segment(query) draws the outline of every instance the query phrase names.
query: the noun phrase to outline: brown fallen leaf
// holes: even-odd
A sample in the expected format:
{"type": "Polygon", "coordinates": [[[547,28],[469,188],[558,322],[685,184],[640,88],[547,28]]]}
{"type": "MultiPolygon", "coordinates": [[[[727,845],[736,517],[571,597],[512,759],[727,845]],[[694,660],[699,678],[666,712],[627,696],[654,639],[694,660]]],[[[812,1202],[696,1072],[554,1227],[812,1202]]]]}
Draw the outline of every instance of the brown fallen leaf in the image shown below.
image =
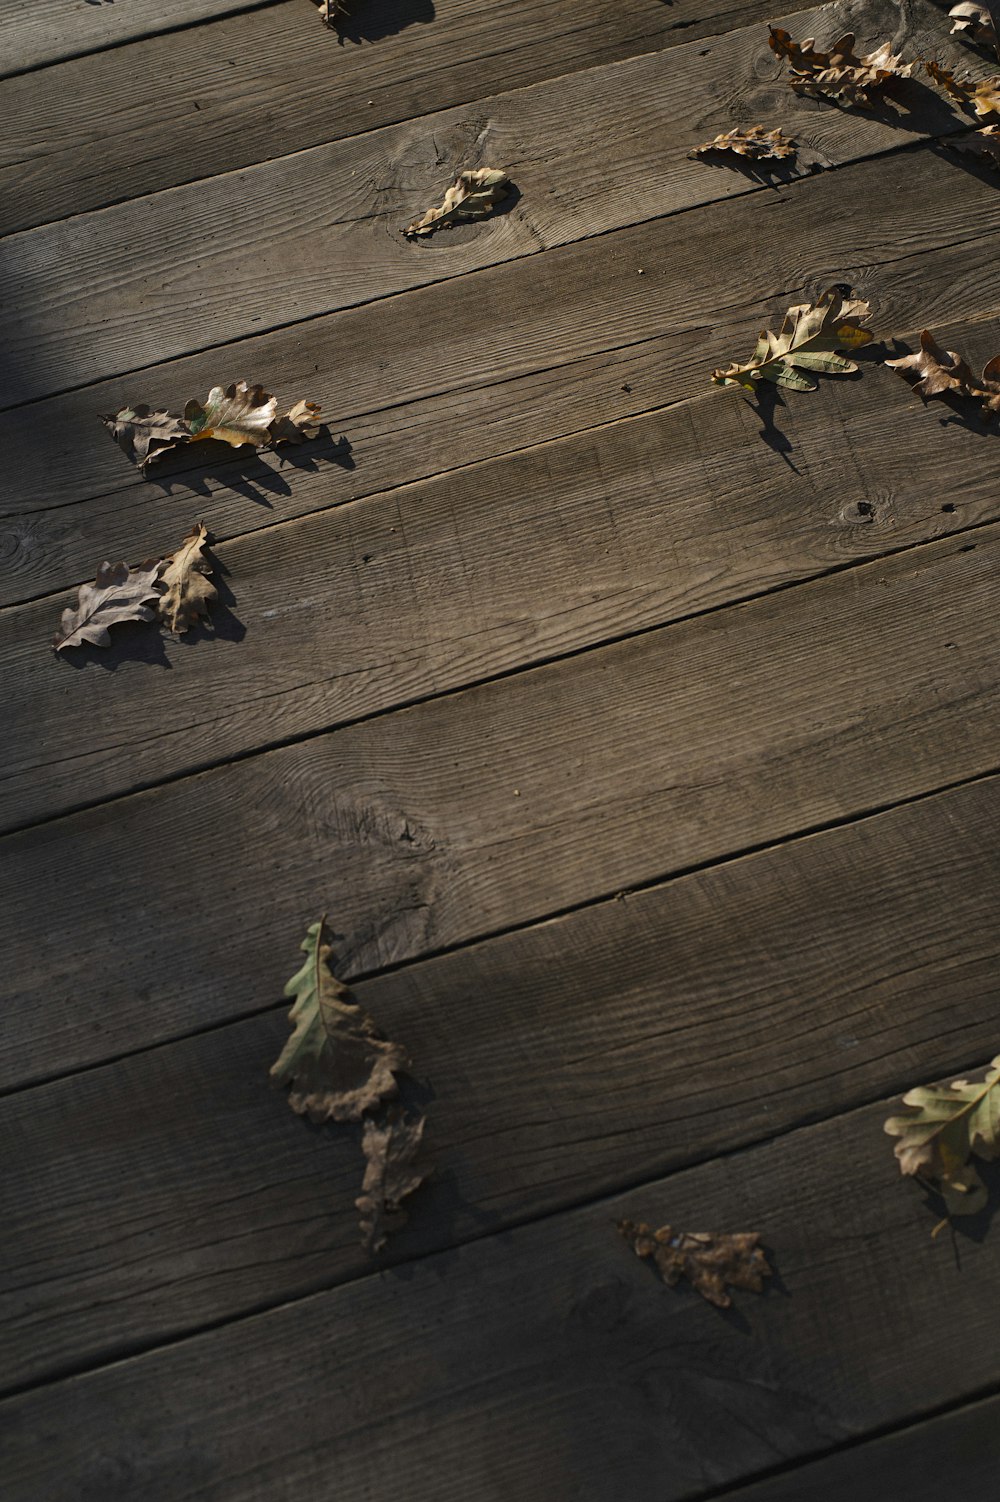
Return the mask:
{"type": "Polygon", "coordinates": [[[911,1108],[908,1115],[890,1117],[884,1124],[885,1132],[899,1139],[893,1149],[903,1175],[915,1177],[942,1196],[949,1215],[975,1214],[987,1204],[987,1190],[970,1158],[993,1160],[1000,1156],[1000,1055],[991,1061],[982,1080],[974,1082],[959,1078],[947,1084],[911,1089],[902,1098],[904,1105],[911,1108]]]}
{"type": "Polygon", "coordinates": [[[885,361],[887,366],[897,371],[925,401],[936,397],[957,396],[976,399],[987,414],[1000,413],[1000,355],[993,357],[985,366],[981,377],[976,377],[967,363],[958,352],[945,349],[939,345],[929,330],[923,330],[920,336],[920,350],[915,354],[885,361]]]}
{"type": "Polygon", "coordinates": [[[274,419],[270,425],[271,443],[276,444],[289,442],[298,444],[318,436],[322,425],[320,415],[321,407],[317,404],[305,401],[299,401],[286,413],[274,419]]]}
{"type": "Polygon", "coordinates": [[[144,404],[134,408],[126,407],[112,415],[101,415],[101,420],[112,434],[121,449],[131,461],[141,468],[168,450],[190,440],[190,434],[182,418],[165,411],[154,411],[144,404]]]}
{"type": "Polygon", "coordinates": [[[779,57],[788,60],[791,72],[790,85],[798,94],[815,93],[862,108],[872,108],[886,98],[901,80],[911,77],[919,62],[902,63],[901,55],[892,54],[890,43],[886,43],[871,54],[858,56],[854,50],[854,33],[848,32],[837,39],[827,52],[816,49],[812,37],[799,43],[781,28],[770,27],[770,47],[779,57]]]}
{"type": "Polygon", "coordinates": [[[209,541],[209,535],[204,523],[197,523],[175,552],[160,563],[160,584],[167,586],[158,601],[158,614],[172,632],[180,634],[186,632],[202,617],[206,616],[211,602],[217,598],[217,591],[207,576],[212,572],[212,565],[204,551],[209,541]]]}
{"type": "Polygon", "coordinates": [[[440,228],[449,227],[453,224],[487,216],[495,206],[509,195],[512,185],[506,174],[498,169],[484,168],[461,173],[452,187],[448,189],[441,204],[428,210],[418,219],[410,223],[401,233],[412,238],[429,235],[440,228]]]}
{"type": "Polygon", "coordinates": [[[986,126],[974,132],[969,136],[956,139],[948,139],[947,144],[953,149],[965,154],[975,156],[984,161],[995,170],[1000,171],[1000,124],[986,126]]]}
{"type": "Polygon", "coordinates": [[[863,300],[845,298],[837,288],[830,288],[815,303],[789,307],[779,334],[762,331],[751,359],[744,365],[735,364],[713,371],[712,383],[727,386],[740,386],[752,392],[759,381],[764,380],[792,389],[815,390],[818,383],[807,372],[842,374],[857,371],[857,363],[836,352],[841,348],[857,349],[873,339],[871,331],[861,326],[860,321],[868,316],[869,304],[863,300]]]}
{"type": "Polygon", "coordinates": [[[398,1229],[408,1219],[401,1203],[428,1178],[429,1169],[414,1165],[421,1147],[425,1123],[423,1115],[407,1121],[399,1112],[393,1112],[382,1122],[370,1118],[365,1121],[363,1139],[366,1166],[361,1193],[355,1204],[359,1211],[363,1243],[371,1253],[377,1252],[385,1243],[390,1233],[398,1229]]]}
{"type": "Polygon", "coordinates": [[[288,1015],[295,1028],[270,1073],[275,1084],[290,1085],[289,1103],[297,1114],[307,1114],[312,1121],[355,1121],[397,1092],[396,1073],[405,1072],[410,1062],[402,1046],[384,1039],[371,1018],[352,1000],[350,991],[333,975],[329,965],[330,946],[324,918],[310,926],[301,947],[308,958],[285,987],[285,995],[296,999],[288,1015]]]}
{"type": "Polygon", "coordinates": [[[334,26],[336,21],[351,14],[343,0],[313,0],[320,12],[321,18],[327,26],[334,26]]]}
{"type": "Polygon", "coordinates": [[[713,1234],[680,1232],[668,1225],[656,1231],[646,1224],[622,1219],[617,1227],[639,1257],[652,1260],[667,1285],[673,1287],[684,1276],[704,1298],[717,1307],[728,1308],[732,1302],[725,1285],[759,1293],[763,1291],[763,1280],[773,1274],[760,1247],[760,1233],[713,1234]]]}
{"type": "Polygon", "coordinates": [[[987,80],[975,81],[967,77],[959,78],[951,71],[940,66],[937,62],[930,60],[925,63],[926,72],[940,88],[958,102],[962,108],[981,118],[994,114],[1000,115],[1000,75],[987,80]]]}
{"type": "Polygon", "coordinates": [[[259,447],[270,442],[270,424],[276,417],[277,399],[258,385],[251,388],[245,380],[224,389],[218,386],[211,388],[204,406],[195,398],[187,403],[183,415],[193,442],[213,438],[237,447],[247,443],[259,447]]]}
{"type": "Polygon", "coordinates": [[[780,159],[795,157],[796,144],[793,139],[784,135],[778,127],[766,133],[761,125],[756,125],[744,131],[737,129],[718,135],[711,141],[697,147],[688,153],[689,158],[723,152],[730,152],[755,160],[775,158],[780,159]]]}
{"type": "Polygon", "coordinates": [[[157,583],[160,561],[150,561],[132,570],[123,562],[112,565],[105,561],[98,569],[95,583],[80,585],[78,607],[64,610],[59,631],[53,639],[53,647],[58,651],[88,643],[100,647],[109,645],[109,626],[127,622],[149,622],[156,618],[157,583]]]}
{"type": "Polygon", "coordinates": [[[1000,58],[1000,41],[993,17],[986,5],[963,0],[963,3],[956,4],[949,11],[949,18],[953,21],[952,34],[962,35],[963,39],[992,50],[1000,58]]]}

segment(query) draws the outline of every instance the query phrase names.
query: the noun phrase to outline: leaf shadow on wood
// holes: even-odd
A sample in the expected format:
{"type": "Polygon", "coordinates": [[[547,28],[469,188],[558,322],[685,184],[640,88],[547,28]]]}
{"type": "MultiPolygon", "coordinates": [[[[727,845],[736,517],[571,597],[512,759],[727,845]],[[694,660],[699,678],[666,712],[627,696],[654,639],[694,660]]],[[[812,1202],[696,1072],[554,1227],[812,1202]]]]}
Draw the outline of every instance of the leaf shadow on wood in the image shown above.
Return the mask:
{"type": "Polygon", "coordinates": [[[751,159],[729,151],[714,151],[699,153],[696,159],[706,166],[718,169],[727,169],[758,185],[775,187],[787,185],[824,170],[824,165],[819,159],[798,163],[788,160],[751,159]]]}
{"type": "Polygon", "coordinates": [[[435,6],[432,0],[347,0],[349,13],[339,17],[327,28],[335,33],[341,46],[348,42],[356,44],[373,43],[400,32],[414,24],[427,24],[435,19],[435,6]]]}
{"type": "Polygon", "coordinates": [[[746,400],[761,421],[761,427],[758,435],[796,475],[801,473],[789,456],[793,450],[791,440],[778,426],[775,420],[776,411],[787,406],[777,386],[771,382],[759,381],[753,396],[746,400]]]}
{"type": "Polygon", "coordinates": [[[179,647],[191,647],[202,641],[214,639],[231,642],[239,642],[246,636],[246,628],[233,611],[236,600],[228,583],[229,571],[207,546],[203,552],[211,567],[211,578],[216,588],[217,598],[212,603],[208,617],[197,622],[191,629],[177,637],[171,638],[179,647]]]}
{"type": "Polygon", "coordinates": [[[300,446],[284,445],[274,450],[260,451],[247,446],[235,449],[224,443],[208,440],[193,446],[184,446],[163,456],[145,473],[147,482],[159,486],[167,496],[181,489],[209,498],[222,483],[236,493],[269,509],[274,509],[269,496],[291,496],[292,488],[283,472],[284,467],[318,474],[325,462],[351,472],[355,467],[351,442],[343,434],[335,440],[324,424],[318,437],[300,446]],[[196,457],[192,448],[204,449],[204,453],[196,457]]]}
{"type": "MultiPolygon", "coordinates": [[[[966,150],[960,150],[951,139],[929,142],[932,151],[938,158],[965,171],[982,183],[996,190],[1000,188],[1000,170],[981,156],[966,150]]],[[[968,120],[969,136],[954,136],[955,141],[970,139],[975,135],[974,121],[968,120]]]]}
{"type": "Polygon", "coordinates": [[[949,102],[930,86],[915,78],[901,79],[892,93],[892,102],[875,100],[866,108],[822,95],[808,94],[801,97],[814,99],[819,108],[832,107],[844,114],[886,125],[922,136],[937,136],[946,134],[949,124],[953,126],[959,118],[949,102]]]}
{"type": "MultiPolygon", "coordinates": [[[[942,428],[959,427],[979,436],[996,439],[1000,434],[1000,418],[988,417],[975,399],[956,394],[944,393],[927,401],[911,389],[912,400],[922,404],[942,428]]],[[[911,355],[916,352],[912,344],[895,338],[877,346],[871,346],[855,355],[860,360],[864,355],[882,361],[911,355]]],[[[903,379],[893,372],[896,379],[903,379]]]]}
{"type": "MultiPolygon", "coordinates": [[[[1000,1160],[991,1162],[976,1157],[975,1167],[987,1190],[988,1200],[983,1209],[974,1215],[962,1216],[948,1220],[944,1229],[939,1233],[942,1238],[948,1235],[957,1270],[962,1270],[962,1242],[966,1241],[978,1245],[984,1242],[991,1229],[993,1221],[1000,1206],[1000,1160]]],[[[946,1215],[942,1198],[934,1191],[924,1187],[924,1202],[929,1213],[939,1220],[946,1215]]]]}

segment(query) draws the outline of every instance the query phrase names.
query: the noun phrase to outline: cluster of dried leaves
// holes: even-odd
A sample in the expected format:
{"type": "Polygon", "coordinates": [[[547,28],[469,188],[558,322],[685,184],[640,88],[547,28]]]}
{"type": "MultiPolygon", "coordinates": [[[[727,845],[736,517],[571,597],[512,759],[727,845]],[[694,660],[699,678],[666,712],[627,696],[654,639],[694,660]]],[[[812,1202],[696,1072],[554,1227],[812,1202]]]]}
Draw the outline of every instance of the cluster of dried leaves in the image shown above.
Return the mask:
{"type": "Polygon", "coordinates": [[[430,1169],[418,1163],[425,1123],[423,1115],[408,1118],[396,1105],[386,1105],[398,1095],[397,1075],[407,1073],[411,1063],[402,1045],[386,1040],[373,1021],[329,967],[331,950],[324,918],[310,926],[301,946],[307,958],[285,987],[285,996],[295,998],[288,1017],[294,1028],[270,1074],[275,1084],[288,1086],[291,1109],[315,1122],[363,1123],[362,1147],[366,1167],[358,1200],[363,1243],[371,1253],[381,1249],[390,1233],[406,1221],[403,1202],[426,1178],[430,1169]]]}
{"type": "Polygon", "coordinates": [[[770,27],[770,46],[777,56],[789,62],[791,87],[799,94],[816,94],[863,109],[871,109],[880,104],[891,103],[893,91],[901,81],[911,77],[919,62],[904,63],[901,56],[893,54],[888,42],[872,53],[860,56],[854,51],[855,34],[848,32],[837,39],[826,52],[817,49],[812,38],[797,43],[784,29],[770,27]]]}
{"type": "Polygon", "coordinates": [[[210,579],[212,564],[206,550],[210,540],[205,524],[197,522],[175,552],[160,560],[150,560],[132,569],[123,562],[112,565],[105,561],[98,569],[94,583],[80,586],[77,607],[66,607],[53,643],[56,652],[86,644],[102,647],[110,645],[109,627],[127,622],[160,623],[176,634],[183,634],[205,616],[218,593],[210,579]]]}
{"type": "Polygon", "coordinates": [[[204,404],[195,398],[187,403],[181,415],[143,405],[124,408],[114,415],[102,416],[102,420],[129,459],[142,468],[177,446],[212,439],[237,447],[245,445],[261,448],[287,443],[300,443],[318,436],[321,430],[320,407],[313,402],[299,401],[279,416],[276,398],[259,385],[250,386],[245,380],[226,387],[212,387],[204,404]]]}

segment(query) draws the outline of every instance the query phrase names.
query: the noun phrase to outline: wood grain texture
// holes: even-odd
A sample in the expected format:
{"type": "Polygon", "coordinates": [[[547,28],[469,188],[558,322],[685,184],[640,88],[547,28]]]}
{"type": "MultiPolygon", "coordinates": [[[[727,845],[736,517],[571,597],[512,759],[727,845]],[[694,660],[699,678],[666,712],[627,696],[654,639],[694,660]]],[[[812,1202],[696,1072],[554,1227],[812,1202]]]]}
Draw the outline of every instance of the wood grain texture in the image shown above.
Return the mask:
{"type": "Polygon", "coordinates": [[[68,6],[59,0],[39,0],[27,7],[14,0],[4,0],[0,16],[3,27],[3,48],[0,54],[0,77],[31,69],[183,26],[257,8],[272,0],[173,0],[168,8],[154,0],[122,0],[106,6],[86,0],[75,0],[68,6]]]}
{"type": "Polygon", "coordinates": [[[388,1502],[526,1502],[583,1495],[595,1502],[648,1494],[673,1502],[967,1396],[1000,1380],[1000,1314],[990,1293],[1000,1276],[1000,1239],[969,1232],[932,1241],[932,1217],[915,1187],[902,1181],[882,1127],[889,1100],[607,1200],[445,1253],[6,1402],[0,1413],[6,1491],[10,1502],[79,1502],[82,1497],[118,1502],[273,1502],[274,1496],[388,1502]],[[627,1248],[612,1224],[621,1215],[695,1228],[758,1229],[770,1249],[781,1280],[766,1296],[742,1295],[728,1319],[687,1291],[670,1292],[627,1248]],[[974,1327],[977,1340],[956,1340],[954,1331],[974,1327]]]}
{"type": "MultiPolygon", "coordinates": [[[[9,982],[2,1070],[9,1085],[113,1055],[267,1006],[284,976],[284,947],[308,914],[329,911],[347,938],[348,972],[357,974],[532,920],[589,899],[991,771],[996,767],[995,724],[1000,689],[999,526],[990,526],[972,543],[951,539],[379,718],[8,837],[3,846],[2,911],[9,982]]],[[[110,730],[108,761],[134,738],[124,721],[110,730]]],[[[200,711],[213,722],[222,718],[210,701],[200,711]]]]}
{"type": "Polygon", "coordinates": [[[0,114],[10,125],[0,145],[0,219],[5,233],[247,165],[539,81],[758,21],[771,13],[763,0],[593,0],[585,8],[562,0],[522,0],[499,17],[493,0],[362,0],[339,33],[317,26],[317,11],[305,0],[288,0],[211,24],[77,59],[0,85],[0,114]]]}
{"type": "MultiPolygon", "coordinates": [[[[8,746],[0,780],[0,827],[15,827],[434,694],[704,610],[999,517],[994,445],[978,430],[936,422],[894,373],[874,364],[857,382],[832,383],[781,415],[787,449],[760,441],[758,415],[741,398],[709,389],[703,399],[484,463],[236,540],[217,549],[221,581],[236,603],[214,608],[214,632],[198,630],[178,640],[143,627],[121,629],[109,649],[82,649],[70,661],[40,658],[74,592],[0,613],[0,669],[6,688],[8,746]],[[142,727],[138,735],[118,734],[117,725],[142,727]]],[[[188,524],[174,519],[170,537],[135,539],[135,511],[127,519],[133,555],[171,551],[188,524]]],[[[128,553],[126,535],[99,554],[128,553]]]]}
{"type": "MultiPolygon", "coordinates": [[[[414,1058],[437,1171],[388,1257],[407,1260],[663,1173],[990,1057],[996,1046],[999,780],[988,780],[360,983],[356,995],[391,1037],[404,1040],[414,1058]]],[[[359,1141],[352,1130],[310,1131],[267,1086],[266,1071],[288,1033],[284,1008],[0,1101],[6,1212],[0,1299],[7,1386],[45,1379],[69,1366],[94,1363],[366,1273],[353,1206],[360,1179],[359,1141]]],[[[296,931],[260,962],[278,997],[281,978],[296,966],[296,931]]]]}
{"type": "MultiPolygon", "coordinates": [[[[719,99],[735,100],[745,120],[781,102],[783,122],[804,143],[799,172],[817,160],[833,165],[894,149],[925,134],[948,134],[964,125],[936,93],[913,81],[914,112],[903,125],[845,113],[791,94],[759,25],[704,46],[700,42],[613,64],[253,166],[9,237],[0,243],[0,273],[11,312],[0,401],[9,406],[265,330],[371,301],[722,198],[770,191],[738,172],[718,171],[686,158],[688,147],[733,119],[733,108],[720,109],[719,99]],[[522,197],[484,223],[457,227],[423,243],[405,241],[400,228],[442,194],[459,168],[499,162],[510,172],[522,197]],[[582,117],[589,121],[586,137],[574,128],[582,117]]],[[[937,40],[940,16],[907,33],[910,48],[937,40]]],[[[864,4],[865,26],[881,31],[879,8],[864,4]]],[[[830,15],[801,11],[796,24],[807,28],[830,15]]]]}
{"type": "Polygon", "coordinates": [[[842,1502],[847,1496],[859,1502],[937,1502],[944,1495],[966,1496],[992,1492],[1000,1466],[1000,1398],[993,1397],[930,1419],[767,1480],[760,1481],[719,1496],[716,1502],[827,1502],[842,1502]]]}
{"type": "MultiPolygon", "coordinates": [[[[833,278],[848,280],[873,303],[874,327],[886,337],[932,324],[982,362],[996,351],[996,262],[1000,240],[1000,203],[994,185],[955,166],[954,157],[927,151],[886,158],[798,184],[787,198],[757,197],[614,234],[312,323],[0,416],[0,442],[14,480],[0,521],[1,597],[6,603],[91,578],[97,562],[113,553],[130,557],[174,546],[176,529],[200,514],[222,538],[683,398],[729,399],[741,399],[708,388],[710,369],[750,350],[763,322],[779,323],[789,302],[815,295],[833,278]],[[335,440],[352,446],[346,461],[326,442],[299,453],[295,463],[231,458],[141,481],[95,417],[143,397],[172,406],[211,386],[221,368],[223,378],[265,375],[282,398],[302,393],[322,402],[335,440]],[[887,206],[879,219],[858,223],[843,207],[877,197],[887,206]],[[504,332],[487,350],[466,332],[476,318],[504,332]],[[957,253],[927,203],[944,203],[962,254],[957,253]],[[744,300],[714,311],[728,285],[740,287],[744,300]],[[951,324],[993,313],[977,330],[951,324]]],[[[794,394],[773,419],[790,443],[815,398],[794,394]]],[[[959,466],[965,473],[988,443],[977,437],[959,466]]],[[[925,416],[927,434],[940,430],[932,410],[925,416]]],[[[853,441],[845,435],[841,473],[853,441]]]]}

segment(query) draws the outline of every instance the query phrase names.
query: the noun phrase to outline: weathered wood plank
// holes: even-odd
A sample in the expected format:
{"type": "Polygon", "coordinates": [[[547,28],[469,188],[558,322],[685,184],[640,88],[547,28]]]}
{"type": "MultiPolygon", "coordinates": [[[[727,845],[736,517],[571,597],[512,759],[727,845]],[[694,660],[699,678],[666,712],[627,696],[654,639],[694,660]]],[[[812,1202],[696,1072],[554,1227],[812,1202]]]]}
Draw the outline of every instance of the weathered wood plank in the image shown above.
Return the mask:
{"type": "Polygon", "coordinates": [[[3,48],[0,54],[0,77],[94,51],[201,21],[255,9],[273,0],[175,0],[166,8],[157,0],[129,0],[106,7],[88,0],[80,0],[68,7],[60,0],[37,0],[28,7],[15,0],[5,0],[2,8],[3,48]]]}
{"type": "MultiPolygon", "coordinates": [[[[347,937],[347,972],[357,974],[522,923],[602,895],[991,771],[996,767],[995,727],[1000,685],[1000,527],[990,526],[972,544],[951,539],[354,726],[8,837],[3,846],[2,897],[8,988],[2,1067],[5,1083],[25,1082],[268,1006],[285,971],[288,938],[311,912],[329,911],[347,937]]],[[[123,719],[109,727],[107,762],[144,735],[123,719]]],[[[218,723],[219,709],[208,700],[198,716],[218,723]]],[[[347,696],[358,674],[352,671],[337,686],[347,696]]]]}
{"type": "Polygon", "coordinates": [[[745,1486],[717,1497],[717,1502],[819,1502],[841,1502],[848,1496],[856,1502],[940,1502],[941,1496],[991,1495],[1000,1469],[1000,1398],[992,1397],[834,1454],[782,1475],[745,1486]]]}
{"type": "MultiPolygon", "coordinates": [[[[438,1169],[390,1256],[411,1258],[658,1174],[990,1057],[996,1048],[999,780],[988,780],[361,983],[356,994],[391,1037],[406,1040],[429,1103],[429,1139],[438,1169]]],[[[288,1032],[282,1009],[0,1101],[6,1210],[0,1304],[7,1387],[125,1353],[365,1273],[353,1205],[359,1182],[359,1146],[350,1131],[310,1132],[267,1087],[266,1070],[288,1032]]],[[[296,932],[266,964],[275,987],[296,966],[296,932]]]]}
{"type": "Polygon", "coordinates": [[[8,1401],[0,1412],[8,1502],[76,1502],[89,1494],[113,1502],[270,1502],[281,1494],[315,1502],[335,1495],[347,1502],[523,1501],[584,1495],[596,1502],[643,1494],[674,1502],[964,1397],[1000,1380],[1000,1238],[961,1233],[957,1248],[928,1234],[932,1219],[913,1185],[902,1182],[882,1127],[888,1100],[618,1197],[443,1254],[8,1401]],[[667,1291],[618,1238],[612,1221],[622,1215],[692,1227],[755,1228],[764,1234],[782,1281],[765,1296],[742,1295],[728,1319],[687,1291],[667,1291]],[[956,1340],[955,1331],[975,1326],[976,1340],[956,1340]]]}
{"type": "MultiPolygon", "coordinates": [[[[954,160],[927,151],[870,162],[798,185],[789,199],[757,198],[608,236],[314,323],[0,416],[0,444],[14,481],[0,530],[0,552],[6,561],[0,596],[6,603],[93,577],[95,564],[112,553],[130,558],[175,545],[177,526],[200,514],[223,537],[244,531],[695,394],[722,399],[706,385],[710,368],[750,349],[763,322],[780,320],[789,302],[818,293],[827,279],[848,278],[873,302],[875,327],[886,335],[977,316],[997,306],[995,268],[1000,240],[1000,204],[994,186],[955,167],[954,160]],[[223,378],[265,375],[282,397],[304,393],[325,403],[335,436],[351,443],[350,469],[331,462],[330,445],[308,451],[316,472],[258,460],[227,462],[142,483],[94,415],[144,397],[170,405],[209,388],[221,369],[223,378]],[[843,207],[876,198],[887,207],[863,232],[843,207]],[[503,340],[486,348],[466,334],[473,321],[504,328],[503,340]],[[961,236],[961,255],[941,244],[945,226],[927,208],[947,202],[949,233],[961,236]],[[741,302],[716,311],[722,284],[741,289],[741,302]],[[823,268],[803,284],[802,266],[823,268]]],[[[995,354],[996,339],[988,324],[982,331],[954,330],[972,359],[995,354]]],[[[814,398],[793,398],[774,420],[792,435],[814,398]]]]}
{"type": "MultiPolygon", "coordinates": [[[[781,66],[768,49],[766,29],[757,25],[704,46],[698,42],[551,81],[15,235],[0,243],[0,274],[6,287],[8,363],[0,398],[8,406],[275,327],[304,320],[729,196],[771,192],[739,172],[718,172],[685,157],[689,145],[737,115],[749,119],[781,97],[783,122],[805,143],[800,172],[814,159],[837,164],[894,149],[923,135],[953,132],[964,123],[928,88],[913,81],[914,112],[903,126],[849,114],[794,95],[776,80],[781,66]],[[424,243],[406,242],[399,229],[443,191],[456,168],[498,161],[512,171],[522,198],[483,224],[458,227],[424,243]]],[[[907,42],[917,50],[937,37],[941,16],[922,13],[907,42]]],[[[796,24],[806,28],[830,15],[802,11],[796,24]]]]}
{"type": "Polygon", "coordinates": [[[0,85],[0,115],[10,126],[0,144],[0,206],[5,233],[222,171],[227,171],[461,103],[709,34],[722,34],[771,14],[764,0],[592,0],[585,8],[562,0],[519,0],[516,9],[499,16],[493,0],[377,0],[358,4],[342,38],[317,26],[316,10],[304,0],[288,0],[212,24],[78,59],[0,85]]]}
{"type": "MultiPolygon", "coordinates": [[[[237,598],[233,610],[217,609],[215,634],[172,639],[142,628],[116,633],[119,645],[38,661],[76,591],[0,613],[0,658],[8,724],[5,764],[0,775],[0,827],[8,829],[487,677],[821,573],[825,570],[1000,517],[994,448],[978,430],[938,424],[893,372],[875,366],[859,382],[833,383],[780,416],[789,453],[760,441],[754,409],[730,393],[708,391],[704,399],[478,465],[236,540],[217,549],[223,578],[237,598]]],[[[147,534],[138,545],[134,511],[114,549],[156,553],[147,534]]],[[[190,523],[175,513],[165,551],[175,547],[190,523]]],[[[976,353],[965,329],[953,342],[976,353]]],[[[668,362],[672,353],[657,341],[657,357],[668,362]]]]}

